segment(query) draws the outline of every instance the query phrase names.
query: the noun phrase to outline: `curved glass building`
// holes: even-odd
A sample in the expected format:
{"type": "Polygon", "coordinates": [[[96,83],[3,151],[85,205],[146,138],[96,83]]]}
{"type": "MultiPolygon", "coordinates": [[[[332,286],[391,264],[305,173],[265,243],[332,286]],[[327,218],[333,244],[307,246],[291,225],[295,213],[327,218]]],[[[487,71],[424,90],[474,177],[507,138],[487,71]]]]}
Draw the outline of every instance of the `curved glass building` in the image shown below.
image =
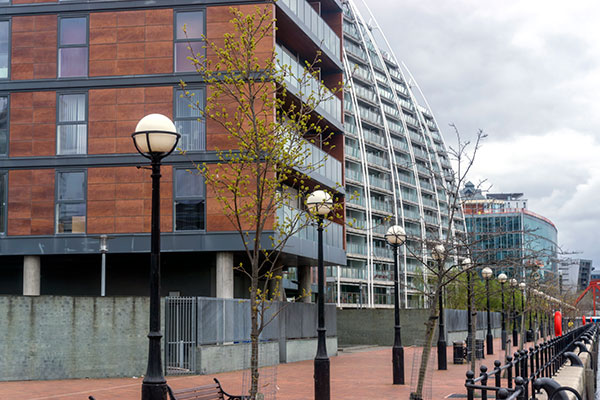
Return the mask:
{"type": "MultiPolygon", "coordinates": [[[[408,236],[407,242],[399,249],[400,255],[401,307],[424,307],[424,300],[418,290],[425,282],[421,262],[409,255],[405,247],[410,246],[413,252],[426,260],[426,252],[422,245],[426,239],[436,239],[447,234],[448,220],[448,205],[444,177],[451,176],[451,168],[444,142],[427,102],[406,67],[398,61],[388,45],[386,51],[379,47],[388,43],[371,14],[368,24],[352,0],[343,3],[343,61],[347,89],[344,94],[346,218],[347,265],[339,267],[330,267],[328,277],[328,300],[342,307],[393,307],[393,264],[392,251],[383,236],[389,226],[395,224],[403,226],[408,236]]],[[[454,221],[457,226],[464,226],[462,218],[454,221]]]]}

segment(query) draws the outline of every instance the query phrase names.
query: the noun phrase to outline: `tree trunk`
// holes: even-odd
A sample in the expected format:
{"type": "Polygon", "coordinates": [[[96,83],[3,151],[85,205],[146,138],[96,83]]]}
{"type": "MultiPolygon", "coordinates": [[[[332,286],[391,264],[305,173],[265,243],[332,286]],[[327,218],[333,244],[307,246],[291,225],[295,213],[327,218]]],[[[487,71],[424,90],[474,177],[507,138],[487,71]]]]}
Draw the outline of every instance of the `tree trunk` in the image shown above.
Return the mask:
{"type": "MultiPolygon", "coordinates": [[[[249,395],[251,400],[255,400],[258,392],[259,370],[258,372],[259,358],[259,330],[258,311],[259,303],[257,299],[258,277],[258,268],[253,265],[252,268],[251,296],[250,300],[251,310],[251,358],[250,362],[251,382],[249,395]]],[[[253,260],[254,265],[255,260],[253,260]]]]}
{"type": "MultiPolygon", "coordinates": [[[[435,328],[435,324],[438,317],[438,312],[437,301],[433,301],[432,304],[430,315],[426,324],[427,328],[426,331],[425,342],[423,348],[419,370],[417,384],[415,392],[411,393],[411,399],[418,400],[423,400],[423,389],[427,371],[428,364],[431,353],[432,344],[435,328]]],[[[438,291],[436,292],[435,300],[437,298],[438,291]]]]}
{"type": "Polygon", "coordinates": [[[477,330],[476,331],[477,322],[477,313],[474,309],[473,301],[471,304],[472,310],[471,326],[469,327],[470,331],[470,337],[471,343],[467,344],[470,346],[471,352],[470,357],[471,371],[476,372],[476,351],[475,347],[476,341],[476,336],[477,330]]]}

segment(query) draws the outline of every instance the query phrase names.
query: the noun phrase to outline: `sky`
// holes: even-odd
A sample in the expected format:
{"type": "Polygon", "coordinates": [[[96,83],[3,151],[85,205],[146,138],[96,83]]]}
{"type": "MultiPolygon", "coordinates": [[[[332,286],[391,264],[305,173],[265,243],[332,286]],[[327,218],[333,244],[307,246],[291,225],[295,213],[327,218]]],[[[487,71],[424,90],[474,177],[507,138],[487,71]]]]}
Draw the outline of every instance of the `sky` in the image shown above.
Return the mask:
{"type": "Polygon", "coordinates": [[[368,5],[397,58],[406,64],[426,97],[448,146],[455,142],[453,131],[448,125],[453,122],[458,128],[462,139],[472,139],[480,128],[487,136],[477,156],[470,180],[476,183],[485,178],[491,192],[523,192],[529,209],[552,220],[559,230],[559,247],[572,258],[592,259],[596,269],[600,269],[600,23],[600,2],[584,0],[571,1],[505,0],[368,0],[368,5]]]}

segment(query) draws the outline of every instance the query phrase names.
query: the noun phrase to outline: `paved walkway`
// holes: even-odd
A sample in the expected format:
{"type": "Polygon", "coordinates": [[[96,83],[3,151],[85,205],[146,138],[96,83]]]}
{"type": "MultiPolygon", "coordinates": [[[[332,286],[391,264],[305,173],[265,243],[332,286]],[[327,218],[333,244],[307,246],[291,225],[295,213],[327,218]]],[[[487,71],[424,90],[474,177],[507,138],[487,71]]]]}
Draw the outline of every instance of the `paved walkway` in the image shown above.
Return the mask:
{"type": "MultiPolygon", "coordinates": [[[[331,387],[332,399],[408,399],[411,387],[411,377],[415,353],[420,356],[420,348],[410,347],[405,348],[405,367],[406,385],[392,385],[391,347],[377,347],[339,353],[337,357],[331,358],[331,387]]],[[[94,379],[0,382],[0,399],[41,400],[86,400],[89,395],[93,395],[97,400],[139,400],[141,379],[127,378],[117,379],[94,379]]],[[[264,374],[276,372],[277,386],[276,399],[281,400],[304,400],[313,398],[313,360],[278,365],[276,369],[268,370],[264,374]]],[[[431,365],[433,374],[429,384],[433,400],[443,399],[452,394],[466,394],[463,386],[467,365],[452,365],[452,348],[448,347],[448,371],[438,371],[434,347],[431,365]]],[[[236,371],[222,374],[207,375],[168,377],[168,384],[175,389],[185,388],[210,383],[213,377],[217,377],[229,393],[240,394],[244,371],[236,371]]],[[[483,363],[491,367],[494,361],[501,353],[497,350],[495,356],[487,356],[483,363]]],[[[499,349],[500,343],[497,338],[494,348],[499,349]]]]}

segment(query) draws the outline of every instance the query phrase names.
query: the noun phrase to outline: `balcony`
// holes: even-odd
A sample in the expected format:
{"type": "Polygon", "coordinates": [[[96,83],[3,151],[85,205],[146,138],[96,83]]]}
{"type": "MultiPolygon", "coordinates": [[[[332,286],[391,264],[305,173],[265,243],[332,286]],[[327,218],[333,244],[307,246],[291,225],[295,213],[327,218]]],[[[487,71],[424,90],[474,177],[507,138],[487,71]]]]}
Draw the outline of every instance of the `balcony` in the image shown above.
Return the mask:
{"type": "Polygon", "coordinates": [[[334,55],[336,60],[341,60],[340,54],[341,48],[340,43],[340,39],[336,34],[307,1],[303,0],[281,0],[276,4],[282,8],[281,5],[285,5],[285,11],[289,11],[297,17],[302,23],[306,29],[316,36],[318,45],[324,47],[334,55]]]}
{"type": "MultiPolygon", "coordinates": [[[[304,139],[302,144],[304,157],[301,164],[311,170],[303,172],[309,175],[318,174],[329,180],[328,186],[333,188],[342,184],[342,163],[321,149],[304,139]]],[[[301,167],[300,170],[304,170],[301,167]]]]}
{"type": "Polygon", "coordinates": [[[279,63],[278,68],[285,68],[287,71],[281,71],[288,90],[301,100],[305,102],[310,100],[314,103],[314,99],[322,99],[317,105],[316,110],[338,126],[341,131],[342,127],[341,113],[342,115],[342,101],[306,71],[303,65],[293,56],[281,46],[276,45],[277,58],[279,63]]]}
{"type": "MultiPolygon", "coordinates": [[[[289,224],[298,221],[297,226],[303,226],[292,235],[292,237],[316,243],[318,239],[317,235],[318,235],[316,224],[308,222],[305,212],[289,206],[283,205],[277,212],[277,218],[280,224],[289,224]]],[[[326,221],[323,236],[323,242],[325,246],[329,246],[338,249],[343,249],[344,245],[344,233],[343,226],[337,223],[329,221],[326,221]]]]}

